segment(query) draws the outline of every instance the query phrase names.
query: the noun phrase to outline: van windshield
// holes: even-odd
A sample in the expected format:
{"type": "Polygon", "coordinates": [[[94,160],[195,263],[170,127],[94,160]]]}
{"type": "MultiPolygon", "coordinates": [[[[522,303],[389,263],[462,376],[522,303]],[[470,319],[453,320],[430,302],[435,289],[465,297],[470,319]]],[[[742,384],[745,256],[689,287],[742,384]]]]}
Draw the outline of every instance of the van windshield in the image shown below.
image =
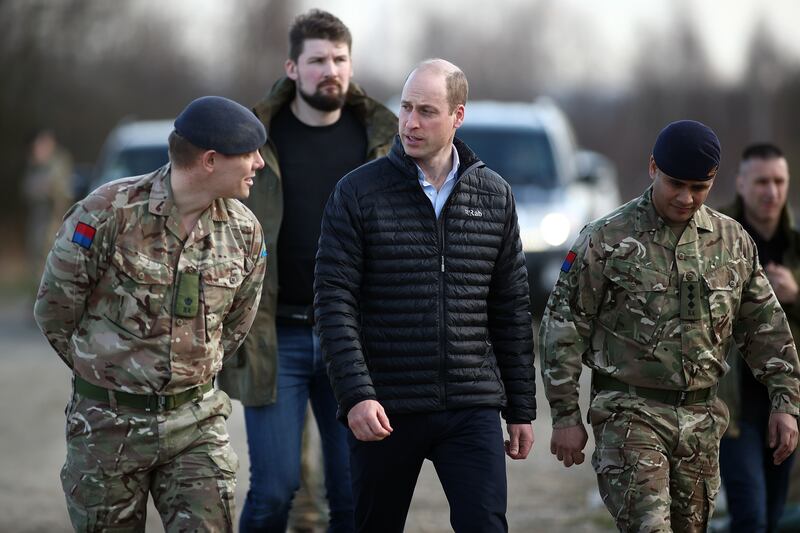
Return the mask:
{"type": "Polygon", "coordinates": [[[457,137],[466,143],[488,167],[498,173],[511,185],[533,185],[544,188],[553,188],[557,186],[552,149],[547,137],[543,132],[526,128],[465,126],[457,130],[457,137]]]}
{"type": "Polygon", "coordinates": [[[114,159],[104,166],[102,170],[96,185],[100,185],[120,178],[149,173],[159,168],[168,162],[168,149],[166,144],[149,146],[129,147],[115,154],[114,159]]]}

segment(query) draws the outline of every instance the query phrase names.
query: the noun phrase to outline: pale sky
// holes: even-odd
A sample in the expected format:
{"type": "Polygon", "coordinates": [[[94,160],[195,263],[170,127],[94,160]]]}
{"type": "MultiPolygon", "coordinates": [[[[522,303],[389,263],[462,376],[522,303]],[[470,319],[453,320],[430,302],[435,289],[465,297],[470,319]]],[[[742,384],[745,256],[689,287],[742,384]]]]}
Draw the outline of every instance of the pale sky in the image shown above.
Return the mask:
{"type": "MultiPolygon", "coordinates": [[[[666,39],[675,31],[675,12],[687,11],[686,19],[698,30],[716,74],[725,82],[735,83],[740,80],[746,59],[746,50],[754,25],[763,18],[777,44],[795,61],[800,63],[800,31],[795,27],[800,19],[800,1],[787,0],[497,0],[490,2],[483,0],[330,0],[322,1],[296,0],[296,13],[315,7],[329,10],[344,20],[353,33],[356,78],[360,69],[383,72],[390,78],[402,77],[418,59],[417,45],[427,37],[420,33],[421,23],[432,13],[446,17],[456,29],[465,22],[480,23],[486,32],[502,32],[504,24],[515,17],[515,8],[534,1],[547,7],[551,15],[547,30],[550,53],[557,54],[559,64],[557,86],[590,82],[614,87],[623,86],[631,81],[631,67],[640,52],[643,37],[666,39]]],[[[232,21],[236,4],[211,0],[158,0],[159,11],[168,10],[179,16],[189,48],[197,50],[207,43],[220,57],[226,54],[224,35],[232,21]],[[222,38],[208,38],[216,33],[222,38]]],[[[469,36],[465,35],[465,46],[469,46],[469,36]]]]}
{"type": "Polygon", "coordinates": [[[674,6],[680,6],[689,12],[689,19],[706,46],[706,51],[718,73],[725,81],[734,81],[741,75],[746,59],[747,48],[754,26],[762,19],[772,30],[776,43],[786,50],[796,61],[800,61],[800,35],[796,27],[800,14],[800,2],[788,0],[610,0],[597,2],[584,0],[560,0],[565,4],[597,21],[595,27],[601,34],[601,46],[606,47],[612,55],[618,57],[620,65],[629,65],[636,50],[636,41],[641,31],[652,31],[667,37],[674,27],[674,6]]]}
{"type": "MultiPolygon", "coordinates": [[[[738,81],[746,60],[746,49],[754,26],[761,16],[772,30],[776,42],[800,63],[800,32],[797,27],[800,17],[800,2],[791,0],[538,0],[563,13],[554,22],[553,35],[567,34],[576,27],[584,26],[594,39],[591,54],[605,58],[605,77],[620,84],[629,81],[629,68],[638,53],[638,40],[644,32],[653,33],[666,39],[675,26],[674,13],[676,8],[688,10],[688,18],[702,38],[711,61],[721,78],[728,82],[738,81]]],[[[503,22],[514,16],[514,7],[533,0],[496,0],[492,3],[481,0],[408,0],[404,2],[393,0],[373,0],[369,2],[355,2],[348,0],[330,0],[322,4],[303,0],[302,6],[328,8],[350,25],[356,40],[354,58],[370,64],[378,62],[372,44],[381,42],[392,49],[391,56],[407,54],[408,43],[417,39],[414,20],[428,10],[440,13],[452,13],[453,24],[457,26],[463,17],[481,21],[490,31],[502,31],[503,22]],[[370,45],[370,52],[366,54],[359,44],[361,35],[370,45]],[[386,17],[397,22],[375,22],[386,17]]],[[[580,72],[561,71],[573,81],[585,75],[583,61],[570,61],[568,57],[565,63],[573,63],[580,72]]],[[[558,50],[561,54],[586,54],[587,50],[558,50]]]]}

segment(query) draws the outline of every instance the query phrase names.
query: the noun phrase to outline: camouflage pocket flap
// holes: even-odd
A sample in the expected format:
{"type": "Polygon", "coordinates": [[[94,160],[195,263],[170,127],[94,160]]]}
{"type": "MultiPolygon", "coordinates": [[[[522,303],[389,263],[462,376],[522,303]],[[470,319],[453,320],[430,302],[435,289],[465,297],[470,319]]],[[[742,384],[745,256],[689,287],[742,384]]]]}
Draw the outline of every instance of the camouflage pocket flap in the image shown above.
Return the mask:
{"type": "Polygon", "coordinates": [[[592,458],[592,466],[597,474],[621,475],[623,472],[636,470],[635,469],[639,460],[639,451],[625,448],[596,448],[592,458]]]}
{"type": "Polygon", "coordinates": [[[66,497],[68,510],[73,517],[74,523],[80,531],[83,520],[89,522],[87,526],[91,524],[95,510],[82,511],[87,508],[95,508],[101,505],[106,500],[107,488],[98,476],[80,472],[74,465],[65,464],[61,469],[60,476],[63,489],[66,497]]]}
{"type": "Polygon", "coordinates": [[[213,453],[208,456],[218,468],[227,474],[233,475],[237,472],[239,465],[239,459],[232,447],[228,446],[223,451],[228,453],[213,453]]]}
{"type": "Polygon", "coordinates": [[[666,292],[670,279],[668,274],[654,270],[636,263],[620,259],[610,258],[606,262],[603,272],[604,276],[617,285],[629,292],[666,292]]]}
{"type": "Polygon", "coordinates": [[[236,259],[211,265],[202,269],[202,276],[204,284],[212,286],[232,288],[236,288],[242,283],[245,273],[243,257],[236,259]]]}
{"type": "Polygon", "coordinates": [[[733,290],[738,285],[739,279],[738,274],[732,269],[727,266],[723,266],[709,272],[706,272],[703,276],[705,283],[709,290],[714,291],[724,290],[729,291],[733,290]]]}
{"type": "Polygon", "coordinates": [[[172,283],[172,272],[168,265],[162,264],[139,252],[117,247],[114,252],[112,258],[112,264],[121,272],[138,284],[157,285],[166,285],[172,283]]]}

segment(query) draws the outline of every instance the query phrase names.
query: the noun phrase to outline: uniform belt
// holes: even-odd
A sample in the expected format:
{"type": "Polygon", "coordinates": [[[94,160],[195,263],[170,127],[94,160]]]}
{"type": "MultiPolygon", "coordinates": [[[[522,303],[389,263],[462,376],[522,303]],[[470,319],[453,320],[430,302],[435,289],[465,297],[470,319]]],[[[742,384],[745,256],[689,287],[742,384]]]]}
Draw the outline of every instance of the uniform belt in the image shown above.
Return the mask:
{"type": "Polygon", "coordinates": [[[136,394],[107,389],[91,383],[76,375],[74,375],[74,388],[75,392],[87,398],[107,403],[115,401],[117,405],[142,409],[148,412],[153,411],[165,411],[174,409],[192,400],[199,399],[207,392],[213,388],[213,379],[203,384],[173,395],[152,395],[136,394]],[[113,392],[113,401],[111,396],[113,392]]]}
{"type": "Polygon", "coordinates": [[[690,391],[685,391],[662,389],[630,385],[610,376],[593,372],[593,384],[596,391],[612,391],[625,392],[635,396],[674,406],[678,406],[702,403],[716,396],[717,387],[713,386],[705,389],[690,391]]]}

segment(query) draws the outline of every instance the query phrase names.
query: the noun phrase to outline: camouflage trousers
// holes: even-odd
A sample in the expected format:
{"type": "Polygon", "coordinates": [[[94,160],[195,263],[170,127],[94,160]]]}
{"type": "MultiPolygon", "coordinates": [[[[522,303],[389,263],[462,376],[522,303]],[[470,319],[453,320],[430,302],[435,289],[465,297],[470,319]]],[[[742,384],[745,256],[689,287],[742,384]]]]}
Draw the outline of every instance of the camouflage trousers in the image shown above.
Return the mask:
{"type": "Polygon", "coordinates": [[[148,493],[152,495],[166,531],[233,531],[235,474],[238,466],[238,459],[230,444],[226,424],[231,408],[230,400],[224,392],[213,389],[197,402],[189,402],[175,409],[159,413],[119,406],[115,409],[106,404],[74,394],[66,409],[67,458],[60,475],[72,524],[76,531],[144,531],[148,493]]]}
{"type": "Polygon", "coordinates": [[[625,532],[705,532],[720,485],[719,468],[719,444],[729,420],[727,407],[719,398],[700,404],[674,407],[619,392],[601,391],[593,397],[589,413],[596,443],[592,461],[598,480],[599,491],[619,530],[625,532]]]}

